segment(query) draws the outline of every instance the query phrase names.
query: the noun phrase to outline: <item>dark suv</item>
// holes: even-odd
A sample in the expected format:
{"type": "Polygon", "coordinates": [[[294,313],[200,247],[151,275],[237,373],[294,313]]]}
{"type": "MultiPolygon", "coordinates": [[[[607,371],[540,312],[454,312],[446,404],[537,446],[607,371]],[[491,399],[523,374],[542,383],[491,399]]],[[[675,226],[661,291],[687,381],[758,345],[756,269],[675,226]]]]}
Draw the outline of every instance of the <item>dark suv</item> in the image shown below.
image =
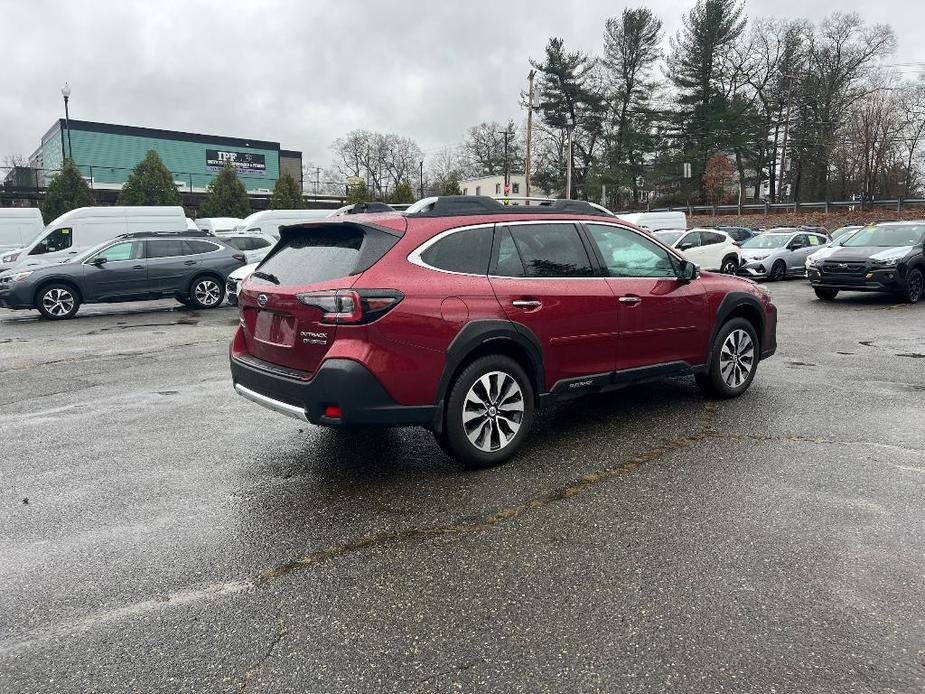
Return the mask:
{"type": "Polygon", "coordinates": [[[858,231],[821,260],[810,259],[807,263],[807,276],[818,298],[831,301],[842,291],[872,291],[896,293],[912,304],[921,300],[925,288],[925,221],[879,223],[868,226],[858,231]]]}
{"type": "Polygon", "coordinates": [[[199,232],[128,233],[96,246],[62,263],[10,270],[0,274],[0,305],[12,309],[38,309],[45,318],[66,319],[74,316],[82,303],[101,303],[148,300],[174,297],[183,304],[203,308],[212,308],[222,304],[227,275],[245,263],[245,255],[210,234],[199,232]]]}
{"type": "Polygon", "coordinates": [[[433,431],[442,448],[471,468],[496,464],[511,456],[527,437],[536,408],[662,376],[694,374],[703,389],[721,397],[737,397],[749,387],[759,361],[776,351],[776,310],[765,290],[749,280],[700,271],[647,233],[586,202],[562,201],[539,207],[508,207],[490,198],[461,196],[424,199],[401,214],[361,215],[283,227],[280,242],[241,287],[240,323],[231,346],[231,371],[236,392],[266,407],[307,422],[337,428],[420,425],[433,431]]]}

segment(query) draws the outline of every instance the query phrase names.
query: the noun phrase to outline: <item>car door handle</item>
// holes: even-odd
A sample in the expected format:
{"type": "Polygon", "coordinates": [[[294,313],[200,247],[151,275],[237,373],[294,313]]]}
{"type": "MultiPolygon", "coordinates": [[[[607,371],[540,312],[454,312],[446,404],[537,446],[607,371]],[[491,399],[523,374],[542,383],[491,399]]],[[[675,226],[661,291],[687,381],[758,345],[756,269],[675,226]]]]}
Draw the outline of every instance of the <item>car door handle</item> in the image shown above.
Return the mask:
{"type": "Polygon", "coordinates": [[[145,269],[145,266],[143,265],[137,265],[132,267],[133,270],[141,270],[145,269]]]}
{"type": "Polygon", "coordinates": [[[619,297],[618,301],[623,304],[636,305],[640,304],[643,300],[639,297],[634,295],[627,295],[625,296],[619,297]]]}
{"type": "Polygon", "coordinates": [[[542,302],[538,300],[531,300],[521,299],[519,300],[514,300],[511,304],[515,307],[528,310],[533,309],[537,309],[542,306],[542,302]]]}
{"type": "Polygon", "coordinates": [[[197,261],[191,260],[189,260],[184,262],[184,265],[189,266],[195,265],[197,261]]]}

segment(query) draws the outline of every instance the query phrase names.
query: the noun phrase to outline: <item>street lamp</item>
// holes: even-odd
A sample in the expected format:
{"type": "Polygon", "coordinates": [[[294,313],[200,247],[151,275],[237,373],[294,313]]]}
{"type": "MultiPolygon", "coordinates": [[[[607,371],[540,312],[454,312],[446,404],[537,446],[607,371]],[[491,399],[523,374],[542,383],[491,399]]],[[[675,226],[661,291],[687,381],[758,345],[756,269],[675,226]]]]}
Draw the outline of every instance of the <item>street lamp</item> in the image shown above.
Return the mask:
{"type": "Polygon", "coordinates": [[[69,120],[68,103],[71,92],[67,81],[61,91],[64,100],[65,112],[65,117],[67,133],[68,149],[68,157],[73,160],[69,120]]]}

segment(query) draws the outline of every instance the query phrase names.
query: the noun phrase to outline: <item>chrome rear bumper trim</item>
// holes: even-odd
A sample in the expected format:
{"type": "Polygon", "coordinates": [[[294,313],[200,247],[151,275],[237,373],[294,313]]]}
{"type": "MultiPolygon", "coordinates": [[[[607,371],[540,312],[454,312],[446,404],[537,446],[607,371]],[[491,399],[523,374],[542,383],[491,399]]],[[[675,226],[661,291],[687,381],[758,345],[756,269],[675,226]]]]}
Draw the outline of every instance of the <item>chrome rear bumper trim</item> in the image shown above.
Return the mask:
{"type": "Polygon", "coordinates": [[[235,389],[239,395],[251,401],[275,412],[307,422],[308,420],[304,409],[274,399],[258,393],[239,384],[235,384],[235,389]]]}

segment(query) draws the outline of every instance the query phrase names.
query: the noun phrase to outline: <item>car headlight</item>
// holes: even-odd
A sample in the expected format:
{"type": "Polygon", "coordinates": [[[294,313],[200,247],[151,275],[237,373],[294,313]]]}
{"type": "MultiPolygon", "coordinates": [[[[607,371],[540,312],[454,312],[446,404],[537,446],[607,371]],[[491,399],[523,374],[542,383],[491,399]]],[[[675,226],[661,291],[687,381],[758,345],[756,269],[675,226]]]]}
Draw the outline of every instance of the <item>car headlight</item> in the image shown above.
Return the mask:
{"type": "Polygon", "coordinates": [[[892,258],[890,259],[883,259],[881,260],[877,259],[873,260],[874,269],[895,268],[900,260],[899,258],[892,258]]]}
{"type": "Polygon", "coordinates": [[[820,260],[811,256],[807,258],[806,263],[805,262],[806,267],[816,267],[820,264],[820,260]]]}
{"type": "Polygon", "coordinates": [[[15,262],[18,258],[20,254],[18,253],[9,253],[0,257],[0,262],[5,263],[10,263],[15,262]]]}
{"type": "Polygon", "coordinates": [[[764,260],[769,257],[770,254],[763,254],[761,255],[755,255],[747,257],[746,258],[747,261],[760,261],[764,260]]]}
{"type": "Polygon", "coordinates": [[[22,280],[30,276],[34,271],[24,271],[18,272],[13,274],[10,279],[10,282],[17,282],[22,280]]]}

